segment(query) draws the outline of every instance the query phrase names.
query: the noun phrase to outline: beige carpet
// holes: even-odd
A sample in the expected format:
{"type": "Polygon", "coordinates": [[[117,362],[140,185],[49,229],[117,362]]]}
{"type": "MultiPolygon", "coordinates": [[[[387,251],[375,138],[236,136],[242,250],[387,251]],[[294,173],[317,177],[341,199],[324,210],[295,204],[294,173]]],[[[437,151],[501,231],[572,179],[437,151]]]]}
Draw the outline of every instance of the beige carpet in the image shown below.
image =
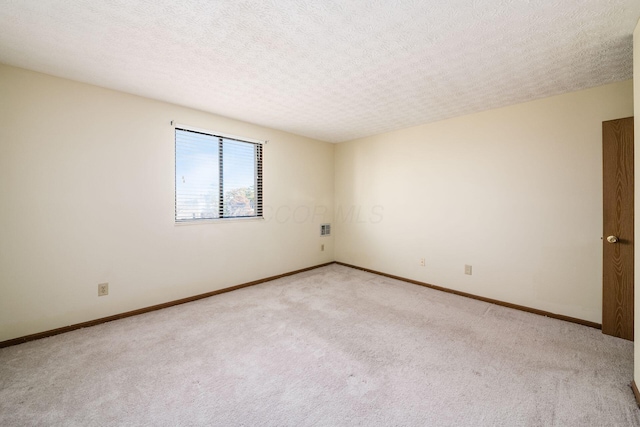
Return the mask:
{"type": "Polygon", "coordinates": [[[633,343],[603,335],[598,330],[471,300],[336,265],[329,266],[203,300],[0,350],[0,426],[47,425],[108,426],[112,425],[323,426],[640,426],[640,415],[629,386],[632,376],[633,343]]]}

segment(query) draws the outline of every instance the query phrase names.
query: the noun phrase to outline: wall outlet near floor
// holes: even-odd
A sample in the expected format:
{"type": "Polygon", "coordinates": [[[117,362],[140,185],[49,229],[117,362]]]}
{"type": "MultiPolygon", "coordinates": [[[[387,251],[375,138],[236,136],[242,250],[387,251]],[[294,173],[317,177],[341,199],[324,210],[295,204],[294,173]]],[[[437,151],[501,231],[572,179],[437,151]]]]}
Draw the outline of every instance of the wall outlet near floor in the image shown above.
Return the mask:
{"type": "Polygon", "coordinates": [[[107,283],[100,283],[102,284],[98,284],[98,296],[104,296],[108,295],[109,289],[109,284],[107,283]]]}
{"type": "Polygon", "coordinates": [[[425,267],[426,263],[426,262],[425,258],[420,258],[419,263],[420,266],[425,267]]]}
{"type": "Polygon", "coordinates": [[[472,266],[470,265],[465,265],[465,269],[464,271],[466,275],[472,275],[472,266]]]}

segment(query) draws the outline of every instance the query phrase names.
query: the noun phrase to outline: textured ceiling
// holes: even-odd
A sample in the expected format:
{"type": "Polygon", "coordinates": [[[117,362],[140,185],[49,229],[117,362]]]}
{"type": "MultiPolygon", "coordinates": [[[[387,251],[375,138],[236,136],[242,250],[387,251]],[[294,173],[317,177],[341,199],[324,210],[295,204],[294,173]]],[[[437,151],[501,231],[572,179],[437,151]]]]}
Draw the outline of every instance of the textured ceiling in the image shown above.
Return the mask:
{"type": "Polygon", "coordinates": [[[465,114],[632,78],[632,33],[640,14],[640,0],[217,0],[0,0],[0,62],[12,65],[195,108],[331,142],[338,142],[465,114]]]}

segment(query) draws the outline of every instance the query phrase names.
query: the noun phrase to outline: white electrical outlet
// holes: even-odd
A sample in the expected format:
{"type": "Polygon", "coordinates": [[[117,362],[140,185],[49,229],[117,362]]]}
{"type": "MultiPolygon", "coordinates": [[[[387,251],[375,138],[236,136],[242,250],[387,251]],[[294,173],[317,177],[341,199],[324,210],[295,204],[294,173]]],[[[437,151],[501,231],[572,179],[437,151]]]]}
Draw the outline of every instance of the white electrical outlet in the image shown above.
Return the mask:
{"type": "Polygon", "coordinates": [[[465,269],[464,271],[466,275],[472,275],[472,266],[470,265],[465,265],[465,269]]]}
{"type": "Polygon", "coordinates": [[[424,267],[426,265],[426,261],[425,258],[420,258],[419,262],[420,266],[424,267]]]}
{"type": "Polygon", "coordinates": [[[109,284],[107,283],[100,283],[102,284],[98,284],[98,296],[104,296],[108,295],[109,291],[109,284]]]}

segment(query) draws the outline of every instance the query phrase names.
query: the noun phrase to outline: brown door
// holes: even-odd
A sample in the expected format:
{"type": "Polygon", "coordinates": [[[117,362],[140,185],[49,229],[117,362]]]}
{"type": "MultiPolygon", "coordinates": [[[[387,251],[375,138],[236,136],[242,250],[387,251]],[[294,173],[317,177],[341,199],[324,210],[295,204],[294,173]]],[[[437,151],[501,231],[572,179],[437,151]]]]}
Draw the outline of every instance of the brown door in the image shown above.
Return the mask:
{"type": "Polygon", "coordinates": [[[634,122],[633,117],[603,122],[603,276],[603,310],[602,329],[603,333],[630,340],[634,337],[634,178],[634,122]]]}

